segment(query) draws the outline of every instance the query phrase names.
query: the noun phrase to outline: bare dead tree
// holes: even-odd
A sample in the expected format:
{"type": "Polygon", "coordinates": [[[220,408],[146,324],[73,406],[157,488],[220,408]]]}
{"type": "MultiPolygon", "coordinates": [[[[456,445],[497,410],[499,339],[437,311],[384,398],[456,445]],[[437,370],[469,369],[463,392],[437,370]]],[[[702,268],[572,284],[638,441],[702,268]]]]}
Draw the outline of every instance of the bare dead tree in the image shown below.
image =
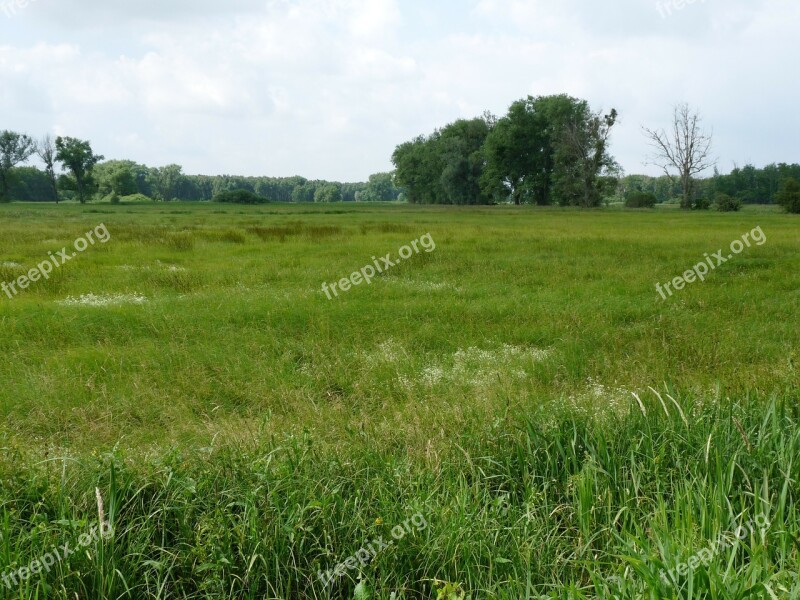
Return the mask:
{"type": "Polygon", "coordinates": [[[49,181],[56,204],[59,200],[55,170],[56,154],[56,150],[55,143],[51,135],[47,134],[36,144],[36,153],[45,165],[45,171],[49,181]]]}
{"type": "Polygon", "coordinates": [[[713,134],[702,129],[701,124],[702,119],[698,113],[691,110],[687,103],[675,106],[671,131],[644,129],[644,133],[656,151],[652,159],[652,163],[662,168],[672,182],[677,177],[681,183],[682,197],[681,204],[682,208],[693,208],[694,202],[695,176],[715,165],[716,161],[711,156],[713,134]],[[676,176],[672,171],[678,171],[676,176]]]}

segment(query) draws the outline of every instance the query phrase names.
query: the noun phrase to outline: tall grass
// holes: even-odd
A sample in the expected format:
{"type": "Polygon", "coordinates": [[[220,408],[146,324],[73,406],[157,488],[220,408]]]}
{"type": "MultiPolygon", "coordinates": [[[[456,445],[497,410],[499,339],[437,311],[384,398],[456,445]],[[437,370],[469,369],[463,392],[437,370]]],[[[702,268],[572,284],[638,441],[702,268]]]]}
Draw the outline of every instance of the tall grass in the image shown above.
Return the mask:
{"type": "Polygon", "coordinates": [[[566,403],[487,424],[475,417],[465,429],[448,433],[452,448],[436,457],[412,457],[402,448],[383,448],[368,429],[352,436],[345,451],[317,443],[312,436],[280,436],[231,446],[165,453],[134,460],[121,451],[73,462],[56,457],[38,465],[5,453],[3,463],[2,568],[22,565],[84,532],[97,518],[93,492],[96,485],[104,495],[115,537],[24,583],[17,597],[90,598],[351,598],[360,578],[376,598],[433,598],[435,581],[452,582],[473,598],[797,598],[800,519],[796,465],[800,459],[800,424],[796,399],[757,399],[721,406],[684,398],[663,406],[653,394],[624,412],[603,416],[566,403]],[[367,566],[351,571],[327,587],[318,578],[380,535],[391,540],[390,530],[416,513],[424,515],[429,527],[402,539],[367,566]],[[707,563],[670,582],[663,577],[721,538],[731,540],[707,563]],[[737,540],[736,529],[759,515],[764,526],[737,540]]]}
{"type": "Polygon", "coordinates": [[[724,599],[800,597],[800,524],[797,510],[800,445],[797,311],[800,301],[797,221],[780,214],[690,215],[676,211],[646,213],[386,206],[185,207],[52,207],[0,205],[0,282],[16,277],[102,220],[113,237],[11,300],[0,296],[0,574],[14,572],[68,542],[72,547],[98,522],[97,487],[115,532],[15,586],[0,581],[0,597],[75,599],[412,599],[627,598],[724,599]],[[769,240],[663,304],[654,283],[668,280],[758,225],[769,240]],[[330,302],[321,287],[430,231],[438,250],[415,258],[330,302]],[[418,513],[428,523],[326,585],[318,577],[418,513]],[[90,306],[58,304],[86,294],[144,296],[145,304],[90,306]]]}

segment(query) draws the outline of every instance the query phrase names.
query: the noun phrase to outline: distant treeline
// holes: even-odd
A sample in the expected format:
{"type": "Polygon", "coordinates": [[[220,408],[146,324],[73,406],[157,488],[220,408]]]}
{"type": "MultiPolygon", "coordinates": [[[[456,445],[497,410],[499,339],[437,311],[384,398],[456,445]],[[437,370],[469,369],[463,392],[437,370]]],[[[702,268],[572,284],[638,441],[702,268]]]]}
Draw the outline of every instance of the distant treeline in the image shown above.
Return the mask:
{"type": "MultiPolygon", "coordinates": [[[[800,181],[800,165],[780,163],[768,165],[760,170],[754,166],[735,167],[730,174],[722,175],[716,169],[713,176],[698,181],[698,193],[711,202],[721,193],[737,199],[746,204],[779,204],[778,195],[786,183],[791,179],[800,181]]],[[[677,202],[681,192],[680,182],[667,176],[655,177],[639,175],[632,175],[621,178],[617,194],[620,198],[625,199],[638,192],[650,193],[654,195],[658,203],[677,202]]]]}
{"type": "MultiPolygon", "coordinates": [[[[401,191],[395,187],[390,172],[372,175],[367,183],[344,183],[305,179],[299,176],[282,178],[262,177],[186,175],[178,164],[155,168],[125,160],[114,160],[100,163],[93,167],[92,175],[96,187],[94,197],[99,200],[130,197],[136,195],[159,201],[210,201],[222,193],[242,190],[250,192],[273,202],[315,202],[394,201],[400,199],[401,191]]],[[[8,194],[9,199],[20,201],[54,201],[54,192],[46,173],[36,167],[25,166],[12,169],[8,194]]],[[[58,190],[63,199],[71,199],[71,190],[65,188],[58,190]]]]}
{"type": "MultiPolygon", "coordinates": [[[[28,135],[0,130],[0,201],[56,202],[62,200],[121,202],[174,201],[211,201],[245,203],[280,202],[371,202],[404,201],[421,204],[527,204],[593,207],[612,202],[623,202],[632,207],[648,207],[660,203],[680,203],[682,184],[678,178],[625,175],[608,151],[610,134],[619,116],[613,109],[607,114],[592,111],[586,101],[563,95],[525,98],[512,104],[506,116],[497,118],[488,113],[472,120],[458,120],[426,136],[420,136],[397,147],[392,157],[396,171],[372,175],[366,183],[341,183],[294,177],[262,177],[187,175],[178,164],[154,168],[128,160],[108,160],[94,154],[89,141],[66,137],[33,139],[28,135]],[[33,156],[38,156],[45,169],[27,165],[33,156]]],[[[713,177],[692,180],[693,207],[737,210],[743,204],[782,204],[792,212],[800,212],[800,165],[780,163],[759,169],[749,164],[724,176],[715,169],[713,177]]]]}

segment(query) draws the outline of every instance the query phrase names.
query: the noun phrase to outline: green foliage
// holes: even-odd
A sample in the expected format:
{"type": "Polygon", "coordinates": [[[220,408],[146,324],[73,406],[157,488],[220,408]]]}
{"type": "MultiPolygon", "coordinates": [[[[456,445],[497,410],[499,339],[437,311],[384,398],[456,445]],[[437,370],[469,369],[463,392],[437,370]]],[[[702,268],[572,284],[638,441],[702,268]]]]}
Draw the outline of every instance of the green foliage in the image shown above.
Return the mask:
{"type": "Polygon", "coordinates": [[[780,205],[784,207],[789,213],[800,214],[800,183],[797,179],[789,178],[782,185],[780,190],[776,195],[776,199],[780,205]]]}
{"type": "Polygon", "coordinates": [[[401,145],[395,150],[392,159],[396,169],[395,178],[398,185],[404,189],[409,202],[415,204],[487,204],[492,200],[483,193],[480,184],[484,167],[483,145],[493,124],[493,118],[487,115],[482,118],[455,121],[427,137],[421,136],[410,142],[401,145]]]}
{"type": "Polygon", "coordinates": [[[625,201],[625,206],[628,208],[654,208],[657,203],[657,198],[653,193],[647,192],[635,191],[629,193],[625,201]]]}
{"type": "Polygon", "coordinates": [[[768,165],[761,170],[749,164],[743,167],[735,167],[730,174],[723,175],[715,171],[714,177],[703,183],[711,189],[712,195],[721,192],[741,200],[746,204],[762,204],[779,203],[778,194],[786,181],[793,178],[800,181],[800,165],[780,163],[768,165]]]}
{"type": "Polygon", "coordinates": [[[120,196],[128,196],[149,191],[149,186],[141,185],[149,175],[149,169],[130,161],[107,161],[94,166],[93,174],[98,186],[98,193],[102,196],[106,196],[112,192],[120,196]]]}
{"type": "Polygon", "coordinates": [[[316,189],[314,196],[314,202],[321,203],[334,203],[342,201],[342,194],[341,187],[335,184],[329,184],[316,189]]]}
{"type": "Polygon", "coordinates": [[[9,190],[12,184],[12,169],[21,163],[27,161],[30,156],[34,154],[36,146],[32,138],[24,134],[20,134],[12,131],[5,130],[0,132],[0,202],[6,202],[10,200],[9,194],[9,190]]]}
{"type": "Polygon", "coordinates": [[[268,203],[268,199],[251,192],[244,190],[238,190],[234,191],[219,192],[213,199],[213,202],[221,203],[244,204],[255,205],[268,203]]]}
{"type": "MultiPolygon", "coordinates": [[[[701,194],[696,194],[693,199],[689,207],[693,210],[707,210],[711,208],[711,202],[709,198],[701,194]]],[[[680,204],[682,208],[686,208],[684,201],[680,204]]]]}
{"type": "Polygon", "coordinates": [[[163,167],[150,169],[150,179],[157,199],[166,202],[172,201],[177,199],[179,190],[184,183],[185,177],[182,172],[182,167],[176,164],[172,164],[163,167]]]}
{"type": "Polygon", "coordinates": [[[580,110],[564,125],[555,145],[554,167],[552,177],[552,197],[561,206],[579,206],[585,208],[594,208],[600,206],[608,191],[609,183],[615,182],[617,174],[621,169],[608,152],[608,147],[611,131],[617,121],[618,113],[614,108],[608,115],[595,114],[590,112],[587,105],[583,104],[580,110]]]}
{"type": "Polygon", "coordinates": [[[743,206],[743,202],[739,199],[720,192],[716,194],[714,206],[718,212],[737,212],[741,210],[743,206]]]}
{"type": "Polygon", "coordinates": [[[97,189],[97,184],[93,177],[93,167],[105,157],[98,155],[94,155],[89,142],[69,137],[57,137],[56,142],[56,160],[62,163],[64,167],[69,173],[70,183],[65,187],[76,192],[80,203],[85,203],[97,189]]]}
{"type": "Polygon", "coordinates": [[[681,194],[680,182],[667,176],[654,177],[643,175],[628,175],[620,179],[619,184],[619,191],[624,198],[627,198],[630,194],[638,192],[651,193],[656,197],[658,203],[670,203],[679,198],[681,194]]]}
{"type": "Polygon", "coordinates": [[[138,193],[134,194],[120,197],[119,199],[121,203],[130,204],[152,204],[154,200],[148,196],[138,193]]]}
{"type": "Polygon", "coordinates": [[[368,184],[364,190],[356,193],[355,200],[361,202],[380,202],[397,200],[400,194],[400,190],[395,186],[393,173],[378,173],[370,176],[368,184]]]}
{"type": "Polygon", "coordinates": [[[17,167],[10,170],[8,176],[8,180],[10,184],[7,194],[7,199],[17,201],[36,202],[53,201],[53,197],[52,186],[49,178],[46,173],[35,167],[17,167]]]}
{"type": "Polygon", "coordinates": [[[487,114],[482,118],[456,121],[427,137],[422,136],[399,146],[393,156],[398,184],[405,189],[410,203],[447,204],[533,203],[544,205],[555,201],[564,205],[599,206],[606,191],[608,175],[615,175],[616,164],[607,152],[608,137],[617,117],[616,110],[604,116],[591,113],[586,102],[562,95],[524,99],[512,104],[506,116],[498,120],[487,114]]]}
{"type": "Polygon", "coordinates": [[[531,203],[546,205],[555,202],[562,205],[593,207],[600,205],[606,185],[604,176],[616,173],[616,164],[607,152],[608,138],[617,118],[616,110],[604,116],[591,113],[587,102],[563,95],[522,99],[512,104],[507,116],[499,120],[487,139],[485,148],[486,170],[481,181],[485,192],[500,201],[510,200],[517,204],[531,203]]]}

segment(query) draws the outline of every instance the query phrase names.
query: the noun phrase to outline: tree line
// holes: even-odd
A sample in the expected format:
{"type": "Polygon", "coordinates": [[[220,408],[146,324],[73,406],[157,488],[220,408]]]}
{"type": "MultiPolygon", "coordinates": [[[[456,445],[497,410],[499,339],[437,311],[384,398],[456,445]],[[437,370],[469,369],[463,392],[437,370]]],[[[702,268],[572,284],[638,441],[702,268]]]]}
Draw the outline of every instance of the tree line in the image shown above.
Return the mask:
{"type": "Polygon", "coordinates": [[[52,138],[48,136],[37,142],[28,135],[3,130],[0,134],[0,201],[56,202],[63,200],[121,202],[157,200],[162,201],[211,201],[218,197],[225,200],[227,192],[246,191],[260,202],[374,202],[402,200],[402,191],[396,187],[392,173],[373,174],[366,183],[346,183],[312,180],[301,177],[260,177],[187,175],[180,165],[173,164],[161,167],[151,167],[128,160],[104,160],[103,156],[95,155],[88,141],[65,137],[52,138]],[[25,164],[36,155],[45,169],[25,164]]]}
{"type": "Polygon", "coordinates": [[[151,167],[128,160],[108,160],[94,153],[88,141],[67,137],[45,137],[35,142],[30,136],[10,131],[0,131],[0,201],[102,200],[107,202],[166,201],[211,201],[253,204],[267,202],[360,202],[405,201],[415,204],[525,204],[594,207],[618,202],[634,208],[651,208],[660,203],[675,203],[686,209],[739,210],[745,203],[781,204],[791,212],[800,212],[800,165],[780,163],[758,169],[750,164],[721,175],[712,156],[712,136],[704,128],[700,116],[684,103],[675,106],[670,127],[658,130],[642,128],[655,153],[649,159],[664,171],[664,176],[625,175],[610,152],[610,135],[619,118],[617,111],[593,111],[587,101],[561,94],[525,98],[512,103],[506,115],[499,118],[487,112],[473,119],[461,119],[398,146],[392,156],[395,172],[373,174],[366,183],[346,183],[312,180],[301,177],[259,177],[187,175],[179,164],[151,167]],[[36,155],[44,168],[25,164],[36,155]],[[714,176],[702,178],[702,174],[713,166],[714,176]]]}
{"type": "MultiPolygon", "coordinates": [[[[780,191],[790,179],[800,181],[800,164],[777,163],[758,168],[752,165],[735,166],[729,174],[722,174],[715,167],[713,176],[698,180],[696,183],[697,197],[710,201],[721,193],[734,198],[745,204],[780,204],[780,191]]],[[[665,175],[657,177],[642,175],[627,175],[620,179],[618,189],[612,200],[623,201],[635,194],[640,193],[651,195],[655,204],[680,202],[682,193],[680,182],[665,175]]]]}
{"type": "Polygon", "coordinates": [[[472,120],[460,120],[398,146],[393,155],[397,185],[405,190],[409,202],[425,204],[495,204],[502,203],[596,207],[602,204],[621,203],[634,208],[651,208],[660,203],[675,203],[686,209],[739,210],[744,203],[782,204],[791,212],[800,212],[800,198],[794,190],[800,189],[800,165],[774,164],[758,169],[751,165],[735,169],[728,175],[720,174],[712,157],[712,136],[703,128],[700,116],[684,103],[675,107],[670,127],[664,130],[642,129],[654,150],[649,160],[664,171],[664,176],[625,175],[609,151],[610,134],[618,119],[618,112],[612,109],[608,114],[592,111],[586,101],[563,95],[526,98],[513,103],[504,117],[498,118],[488,113],[472,120]],[[714,176],[703,178],[699,176],[713,166],[714,176]]]}

